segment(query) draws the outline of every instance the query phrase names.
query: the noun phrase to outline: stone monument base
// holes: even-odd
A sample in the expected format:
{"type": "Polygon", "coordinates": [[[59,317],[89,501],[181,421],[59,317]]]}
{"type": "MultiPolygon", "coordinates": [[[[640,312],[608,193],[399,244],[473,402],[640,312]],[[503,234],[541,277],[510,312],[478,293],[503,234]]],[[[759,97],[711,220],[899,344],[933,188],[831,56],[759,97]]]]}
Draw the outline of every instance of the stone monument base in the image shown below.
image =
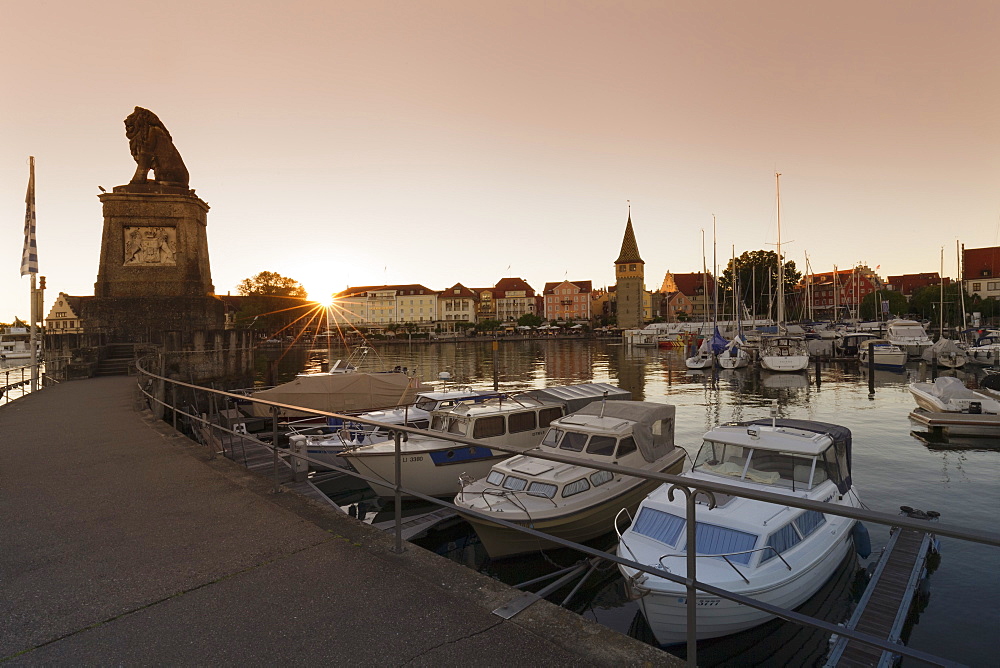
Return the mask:
{"type": "Polygon", "coordinates": [[[223,330],[225,325],[225,305],[219,298],[211,296],[199,297],[160,297],[154,296],[132,297],[95,297],[84,304],[82,318],[87,335],[96,335],[101,344],[110,343],[150,343],[160,345],[168,342],[180,347],[195,345],[195,333],[223,330]]]}

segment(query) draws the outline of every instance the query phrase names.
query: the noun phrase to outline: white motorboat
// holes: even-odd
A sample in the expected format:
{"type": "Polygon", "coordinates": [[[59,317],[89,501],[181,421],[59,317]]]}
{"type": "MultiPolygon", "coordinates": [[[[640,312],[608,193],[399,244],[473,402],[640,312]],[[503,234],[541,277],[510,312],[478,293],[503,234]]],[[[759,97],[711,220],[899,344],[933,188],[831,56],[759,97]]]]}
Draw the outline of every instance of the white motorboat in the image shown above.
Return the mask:
{"type": "Polygon", "coordinates": [[[747,343],[741,335],[737,335],[727,344],[725,348],[716,358],[719,367],[723,369],[734,369],[743,368],[749,365],[750,361],[750,355],[747,343]]]}
{"type": "MultiPolygon", "coordinates": [[[[697,580],[786,609],[794,609],[812,596],[830,577],[850,551],[853,519],[737,497],[716,495],[714,509],[699,495],[695,510],[697,567],[697,580]]],[[[860,501],[851,484],[851,430],[841,426],[804,420],[760,420],[720,426],[708,432],[691,471],[682,475],[694,484],[706,480],[850,507],[860,507],[860,501]]],[[[665,484],[645,498],[631,526],[621,536],[617,555],[682,578],[688,577],[686,563],[686,496],[676,492],[671,501],[665,484]]],[[[659,644],[679,644],[686,639],[687,593],[685,585],[620,564],[627,585],[640,600],[640,608],[659,644]]],[[[733,634],[756,626],[774,618],[766,612],[700,591],[697,596],[697,636],[698,640],[733,634]]]]}
{"type": "MultiPolygon", "coordinates": [[[[460,489],[460,477],[477,479],[488,474],[493,464],[510,457],[512,453],[493,449],[489,446],[499,446],[516,451],[524,451],[538,445],[552,421],[601,398],[628,400],[632,393],[605,383],[591,383],[532,390],[519,394],[432,412],[429,432],[419,435],[412,434],[401,445],[401,485],[427,496],[453,497],[460,489]],[[446,435],[472,440],[482,445],[470,446],[445,439],[446,435]]],[[[342,451],[341,455],[358,473],[382,480],[386,484],[368,483],[380,497],[394,496],[395,480],[395,441],[386,441],[342,451]]]]}
{"type": "Polygon", "coordinates": [[[991,334],[978,339],[975,345],[968,347],[965,351],[966,363],[987,366],[994,366],[1000,364],[1000,336],[991,334]]]}
{"type": "Polygon", "coordinates": [[[908,357],[904,350],[885,339],[868,339],[858,349],[858,359],[861,364],[868,365],[873,362],[868,357],[873,357],[874,368],[901,369],[905,367],[908,357]]]}
{"type": "Polygon", "coordinates": [[[803,370],[808,367],[810,359],[805,339],[803,337],[778,334],[778,335],[761,336],[760,353],[760,363],[763,368],[772,371],[794,372],[803,370]]]}
{"type": "Polygon", "coordinates": [[[966,362],[966,351],[955,341],[942,338],[923,351],[921,357],[924,361],[943,368],[961,368],[966,362]]]}
{"type": "Polygon", "coordinates": [[[862,349],[867,346],[867,342],[878,337],[870,332],[846,332],[835,341],[835,348],[838,355],[842,357],[854,358],[859,356],[862,349]]]}
{"type": "MultiPolygon", "coordinates": [[[[624,507],[633,511],[647,494],[657,486],[658,482],[590,468],[587,463],[595,462],[657,472],[680,473],[685,456],[684,450],[674,445],[675,406],[651,402],[611,401],[591,404],[576,412],[552,422],[540,446],[495,464],[485,478],[463,486],[455,500],[456,506],[477,511],[575,542],[583,542],[610,532],[615,515],[624,507]],[[558,463],[530,456],[536,452],[549,452],[579,459],[579,464],[558,463]]],[[[557,546],[553,543],[458,511],[473,527],[491,558],[499,558],[557,546]]]]}
{"type": "Polygon", "coordinates": [[[948,375],[936,378],[933,383],[923,382],[912,383],[907,387],[919,407],[931,412],[986,414],[1000,414],[1000,402],[986,394],[969,389],[960,379],[948,375]]]}
{"type": "Polygon", "coordinates": [[[933,343],[920,323],[912,320],[897,319],[888,322],[886,332],[886,339],[891,343],[905,350],[909,358],[919,358],[926,349],[930,347],[933,343]]]}
{"type": "MultiPolygon", "coordinates": [[[[463,403],[474,403],[497,397],[497,392],[467,389],[438,392],[420,392],[412,406],[403,406],[388,410],[372,411],[360,414],[357,418],[383,423],[385,427],[370,425],[355,421],[341,421],[323,428],[323,433],[313,433],[313,425],[306,423],[302,433],[296,433],[294,422],[289,437],[290,447],[316,460],[337,466],[343,466],[345,462],[339,455],[343,450],[388,440],[391,436],[391,425],[404,425],[420,429],[428,429],[431,413],[437,410],[444,410],[463,403]]],[[[321,471],[323,466],[312,464],[321,471]]]]}

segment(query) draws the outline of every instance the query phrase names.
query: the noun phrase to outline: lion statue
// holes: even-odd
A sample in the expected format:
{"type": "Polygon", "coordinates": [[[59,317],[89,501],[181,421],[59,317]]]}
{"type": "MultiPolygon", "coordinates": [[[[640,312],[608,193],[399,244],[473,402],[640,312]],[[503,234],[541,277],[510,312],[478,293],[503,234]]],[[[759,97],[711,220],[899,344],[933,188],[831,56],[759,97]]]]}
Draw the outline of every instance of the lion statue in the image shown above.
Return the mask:
{"type": "Polygon", "coordinates": [[[174,145],[170,134],[158,117],[151,111],[137,106],[132,114],[127,117],[124,122],[131,153],[137,164],[137,170],[129,183],[136,184],[148,183],[148,171],[153,170],[155,183],[187,188],[189,184],[189,174],[178,151],[174,145]]]}

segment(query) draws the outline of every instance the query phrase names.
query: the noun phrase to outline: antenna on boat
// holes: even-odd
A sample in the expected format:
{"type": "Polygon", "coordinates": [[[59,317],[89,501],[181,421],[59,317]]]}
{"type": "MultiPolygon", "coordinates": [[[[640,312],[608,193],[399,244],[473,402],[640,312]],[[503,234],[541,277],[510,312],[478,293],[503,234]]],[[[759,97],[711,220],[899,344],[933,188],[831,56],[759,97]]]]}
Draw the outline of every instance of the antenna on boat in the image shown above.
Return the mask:
{"type": "Polygon", "coordinates": [[[601,407],[601,412],[599,417],[603,418],[608,394],[607,390],[603,391],[603,395],[601,407]]]}
{"type": "Polygon", "coordinates": [[[778,412],[778,400],[774,399],[771,406],[770,410],[770,414],[772,421],[772,428],[776,428],[776,419],[778,412]]]}

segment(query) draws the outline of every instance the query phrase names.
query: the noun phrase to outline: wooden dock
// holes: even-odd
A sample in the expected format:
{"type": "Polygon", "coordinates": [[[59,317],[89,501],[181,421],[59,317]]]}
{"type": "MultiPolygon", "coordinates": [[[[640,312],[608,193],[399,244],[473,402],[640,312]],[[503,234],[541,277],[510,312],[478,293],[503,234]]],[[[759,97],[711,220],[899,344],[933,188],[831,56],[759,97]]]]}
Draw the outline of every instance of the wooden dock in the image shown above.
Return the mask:
{"type": "MultiPolygon", "coordinates": [[[[926,574],[928,556],[935,548],[936,541],[932,534],[909,529],[894,528],[868,586],[846,627],[899,645],[904,624],[913,603],[917,587],[926,574]]],[[[892,666],[897,656],[891,652],[842,636],[837,639],[825,664],[826,668],[845,667],[892,666]]]]}

